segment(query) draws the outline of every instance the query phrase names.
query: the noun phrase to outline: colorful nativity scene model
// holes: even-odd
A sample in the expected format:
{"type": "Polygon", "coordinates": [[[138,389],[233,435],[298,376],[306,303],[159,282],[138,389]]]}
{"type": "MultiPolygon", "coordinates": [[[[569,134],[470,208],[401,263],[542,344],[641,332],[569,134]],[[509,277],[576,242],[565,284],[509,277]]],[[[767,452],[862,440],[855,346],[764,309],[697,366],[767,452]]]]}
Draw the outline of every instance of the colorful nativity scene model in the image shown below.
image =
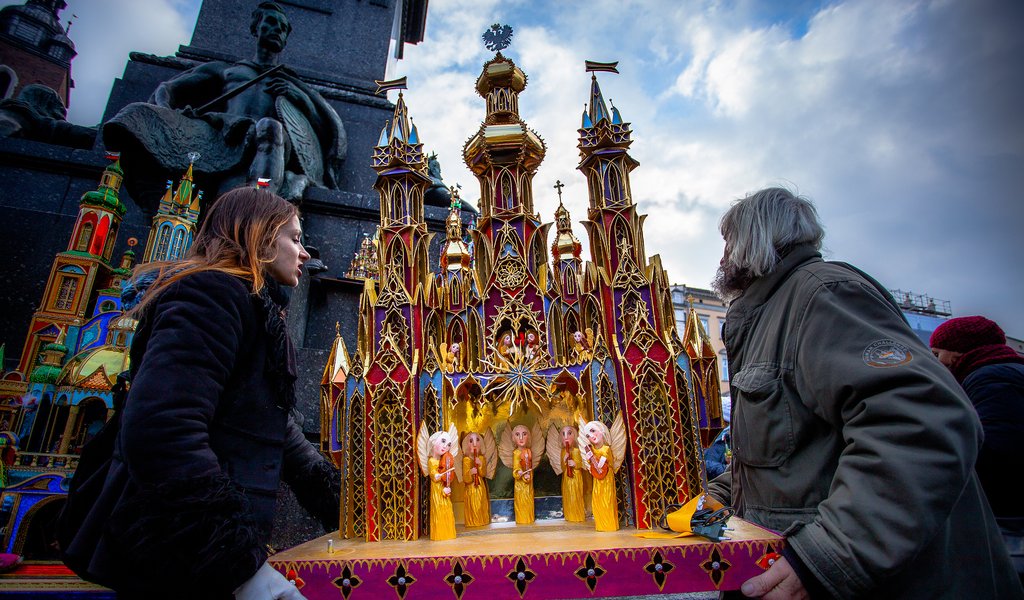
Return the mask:
{"type": "MultiPolygon", "coordinates": [[[[733,588],[760,571],[757,561],[777,548],[778,537],[739,521],[741,541],[644,539],[636,533],[658,529],[668,512],[699,498],[705,486],[701,441],[722,427],[720,397],[706,394],[705,332],[687,327],[688,344],[677,331],[668,280],[657,256],[649,259],[629,177],[638,164],[628,153],[632,131],[615,107],[608,108],[595,75],[579,132],[580,170],[587,179],[590,206],[583,224],[590,239],[591,261],[585,262],[561,195],[535,202],[532,180],[546,153],[546,144],[519,116],[519,96],[528,83],[525,72],[499,52],[484,67],[475,88],[486,101],[486,118],[462,149],[465,162],[481,183],[480,214],[473,227],[465,231],[456,189],[437,267],[428,260],[429,233],[422,216],[424,191],[430,183],[423,146],[402,93],[372,155],[381,214],[376,238],[377,278],[367,278],[361,295],[357,345],[351,353],[338,335],[325,370],[321,397],[323,449],[332,455],[343,473],[339,532],[273,556],[271,563],[301,579],[310,597],[396,592],[399,598],[496,594],[500,597],[572,597],[718,589],[727,577],[733,588]],[[538,518],[538,482],[542,476],[555,480],[556,518],[538,518]],[[554,208],[554,241],[536,207],[544,202],[554,208]]],[[[588,63],[588,71],[614,70],[614,65],[588,63]]]]}
{"type": "MultiPolygon", "coordinates": [[[[322,377],[321,448],[335,459],[342,473],[339,531],[271,556],[270,562],[295,580],[307,598],[388,595],[407,597],[557,597],[634,595],[737,588],[779,547],[780,537],[736,519],[728,540],[656,534],[679,506],[694,506],[706,488],[702,448],[723,427],[715,353],[692,308],[683,331],[677,331],[669,281],[657,255],[649,258],[630,184],[632,131],[617,109],[605,102],[595,74],[579,132],[580,170],[588,183],[589,209],[583,221],[592,258],[586,262],[560,193],[535,201],[532,180],[548,148],[519,116],[519,95],[527,87],[526,73],[499,51],[484,67],[475,87],[487,103],[484,121],[463,147],[464,161],[480,182],[480,213],[465,223],[458,191],[453,189],[437,266],[428,258],[432,236],[424,217],[424,192],[438,184],[401,93],[372,153],[381,220],[374,236],[365,235],[347,276],[363,281],[355,351],[350,352],[338,334],[322,377]],[[537,205],[551,206],[554,223],[544,222],[537,205]]],[[[134,322],[124,315],[120,290],[137,257],[129,250],[115,267],[111,256],[125,205],[117,198],[124,172],[113,154],[97,190],[85,194],[66,250],[55,257],[42,302],[29,327],[20,364],[0,381],[0,523],[4,528],[4,551],[17,553],[36,543],[29,523],[57,510],[81,447],[113,413],[117,374],[126,369],[134,322]]],[[[140,261],[181,259],[191,244],[202,206],[189,168],[176,186],[168,181],[140,261]]],[[[509,34],[497,25],[489,32],[492,51],[505,48],[509,34]]],[[[614,71],[614,64],[588,63],[587,71],[614,71]]]]}

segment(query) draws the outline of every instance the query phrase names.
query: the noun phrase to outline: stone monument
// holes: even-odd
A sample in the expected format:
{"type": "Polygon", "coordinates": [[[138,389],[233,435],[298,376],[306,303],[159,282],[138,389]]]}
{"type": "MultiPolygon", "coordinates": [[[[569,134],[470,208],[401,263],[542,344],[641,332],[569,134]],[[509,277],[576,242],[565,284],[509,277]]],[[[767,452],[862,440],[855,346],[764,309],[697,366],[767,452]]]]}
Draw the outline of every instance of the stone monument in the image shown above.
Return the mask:
{"type": "Polygon", "coordinates": [[[253,58],[240,61],[212,61],[197,65],[159,84],[148,102],[129,104],[103,126],[107,149],[123,151],[129,181],[159,180],[164,172],[184,169],[189,151],[198,151],[204,159],[195,166],[199,172],[209,174],[215,194],[260,179],[269,180],[269,189],[290,200],[300,200],[307,186],[338,189],[338,174],[347,149],[346,131],[337,113],[320,94],[279,61],[293,29],[281,5],[262,1],[252,13],[249,29],[258,42],[253,58]]]}

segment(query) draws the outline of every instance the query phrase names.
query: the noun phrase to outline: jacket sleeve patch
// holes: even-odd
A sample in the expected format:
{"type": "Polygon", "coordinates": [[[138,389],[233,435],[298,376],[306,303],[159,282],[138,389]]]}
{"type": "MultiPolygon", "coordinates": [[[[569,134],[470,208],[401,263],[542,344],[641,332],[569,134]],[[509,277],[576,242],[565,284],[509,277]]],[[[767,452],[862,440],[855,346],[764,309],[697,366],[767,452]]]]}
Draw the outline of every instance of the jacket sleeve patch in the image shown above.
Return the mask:
{"type": "Polygon", "coordinates": [[[889,339],[883,339],[871,343],[865,349],[862,356],[864,362],[867,366],[875,368],[883,368],[896,367],[909,363],[913,359],[913,355],[908,347],[893,340],[889,339]]]}

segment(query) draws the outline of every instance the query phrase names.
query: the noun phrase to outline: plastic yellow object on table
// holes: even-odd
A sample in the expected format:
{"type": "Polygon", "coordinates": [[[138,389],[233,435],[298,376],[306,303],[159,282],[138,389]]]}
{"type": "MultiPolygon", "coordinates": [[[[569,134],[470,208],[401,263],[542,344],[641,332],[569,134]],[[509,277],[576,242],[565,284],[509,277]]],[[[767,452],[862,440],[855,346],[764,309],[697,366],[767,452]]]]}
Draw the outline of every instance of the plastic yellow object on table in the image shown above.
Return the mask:
{"type": "MultiPolygon", "coordinates": [[[[702,522],[698,524],[694,522],[694,516],[699,513],[704,515],[718,511],[726,507],[719,502],[706,494],[701,493],[680,507],[664,516],[660,525],[672,532],[645,531],[634,534],[640,537],[650,539],[673,539],[686,537],[694,535],[703,535],[707,537],[705,530],[706,523],[702,522]]],[[[725,515],[723,520],[732,514],[730,510],[730,515],[725,515]]]]}

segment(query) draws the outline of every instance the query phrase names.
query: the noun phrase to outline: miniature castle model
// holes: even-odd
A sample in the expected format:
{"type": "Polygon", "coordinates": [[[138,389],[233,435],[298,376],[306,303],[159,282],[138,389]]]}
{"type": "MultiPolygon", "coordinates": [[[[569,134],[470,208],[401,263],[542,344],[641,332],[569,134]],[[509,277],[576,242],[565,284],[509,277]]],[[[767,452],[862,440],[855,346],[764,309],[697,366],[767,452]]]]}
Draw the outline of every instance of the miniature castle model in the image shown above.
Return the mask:
{"type": "MultiPolygon", "coordinates": [[[[82,194],[79,213],[66,250],[55,256],[40,306],[31,319],[18,369],[3,374],[0,384],[0,435],[17,453],[0,488],[0,525],[4,531],[2,552],[23,552],[29,528],[41,511],[66,492],[66,480],[77,466],[81,448],[113,414],[113,388],[120,373],[128,369],[130,347],[136,321],[123,313],[120,284],[131,276],[136,254],[128,249],[116,267],[111,261],[119,226],[127,209],[119,196],[123,174],[118,155],[112,154],[97,189],[82,194]]],[[[175,190],[170,181],[153,220],[142,262],[183,259],[191,245],[199,216],[201,193],[194,192],[191,165],[175,190]]]]}
{"type": "Polygon", "coordinates": [[[427,533],[429,485],[417,468],[417,433],[424,424],[429,431],[444,431],[454,422],[459,434],[518,425],[574,424],[580,418],[610,424],[621,412],[628,438],[627,466],[615,475],[619,521],[641,528],[654,528],[668,505],[687,501],[702,490],[701,430],[721,428],[720,398],[701,392],[706,373],[695,374],[690,361],[702,358],[699,326],[691,332],[690,353],[677,332],[667,276],[657,256],[647,258],[640,216],[631,193],[629,174],[639,163],[628,155],[632,130],[614,107],[609,111],[595,76],[579,133],[580,170],[587,179],[590,206],[583,224],[590,240],[591,260],[585,264],[559,189],[554,242],[548,247],[549,223],[543,223],[536,211],[532,180],[546,153],[545,142],[519,117],[519,95],[527,86],[527,75],[500,51],[484,67],[475,88],[486,101],[486,119],[463,147],[464,160],[481,185],[480,214],[468,245],[464,239],[457,198],[453,200],[437,272],[428,265],[429,234],[423,219],[423,193],[431,183],[421,142],[401,93],[372,157],[381,212],[378,243],[379,281],[367,279],[361,296],[357,347],[351,356],[338,337],[324,373],[321,413],[324,444],[342,467],[341,534],[345,537],[410,540],[427,533]]]}

